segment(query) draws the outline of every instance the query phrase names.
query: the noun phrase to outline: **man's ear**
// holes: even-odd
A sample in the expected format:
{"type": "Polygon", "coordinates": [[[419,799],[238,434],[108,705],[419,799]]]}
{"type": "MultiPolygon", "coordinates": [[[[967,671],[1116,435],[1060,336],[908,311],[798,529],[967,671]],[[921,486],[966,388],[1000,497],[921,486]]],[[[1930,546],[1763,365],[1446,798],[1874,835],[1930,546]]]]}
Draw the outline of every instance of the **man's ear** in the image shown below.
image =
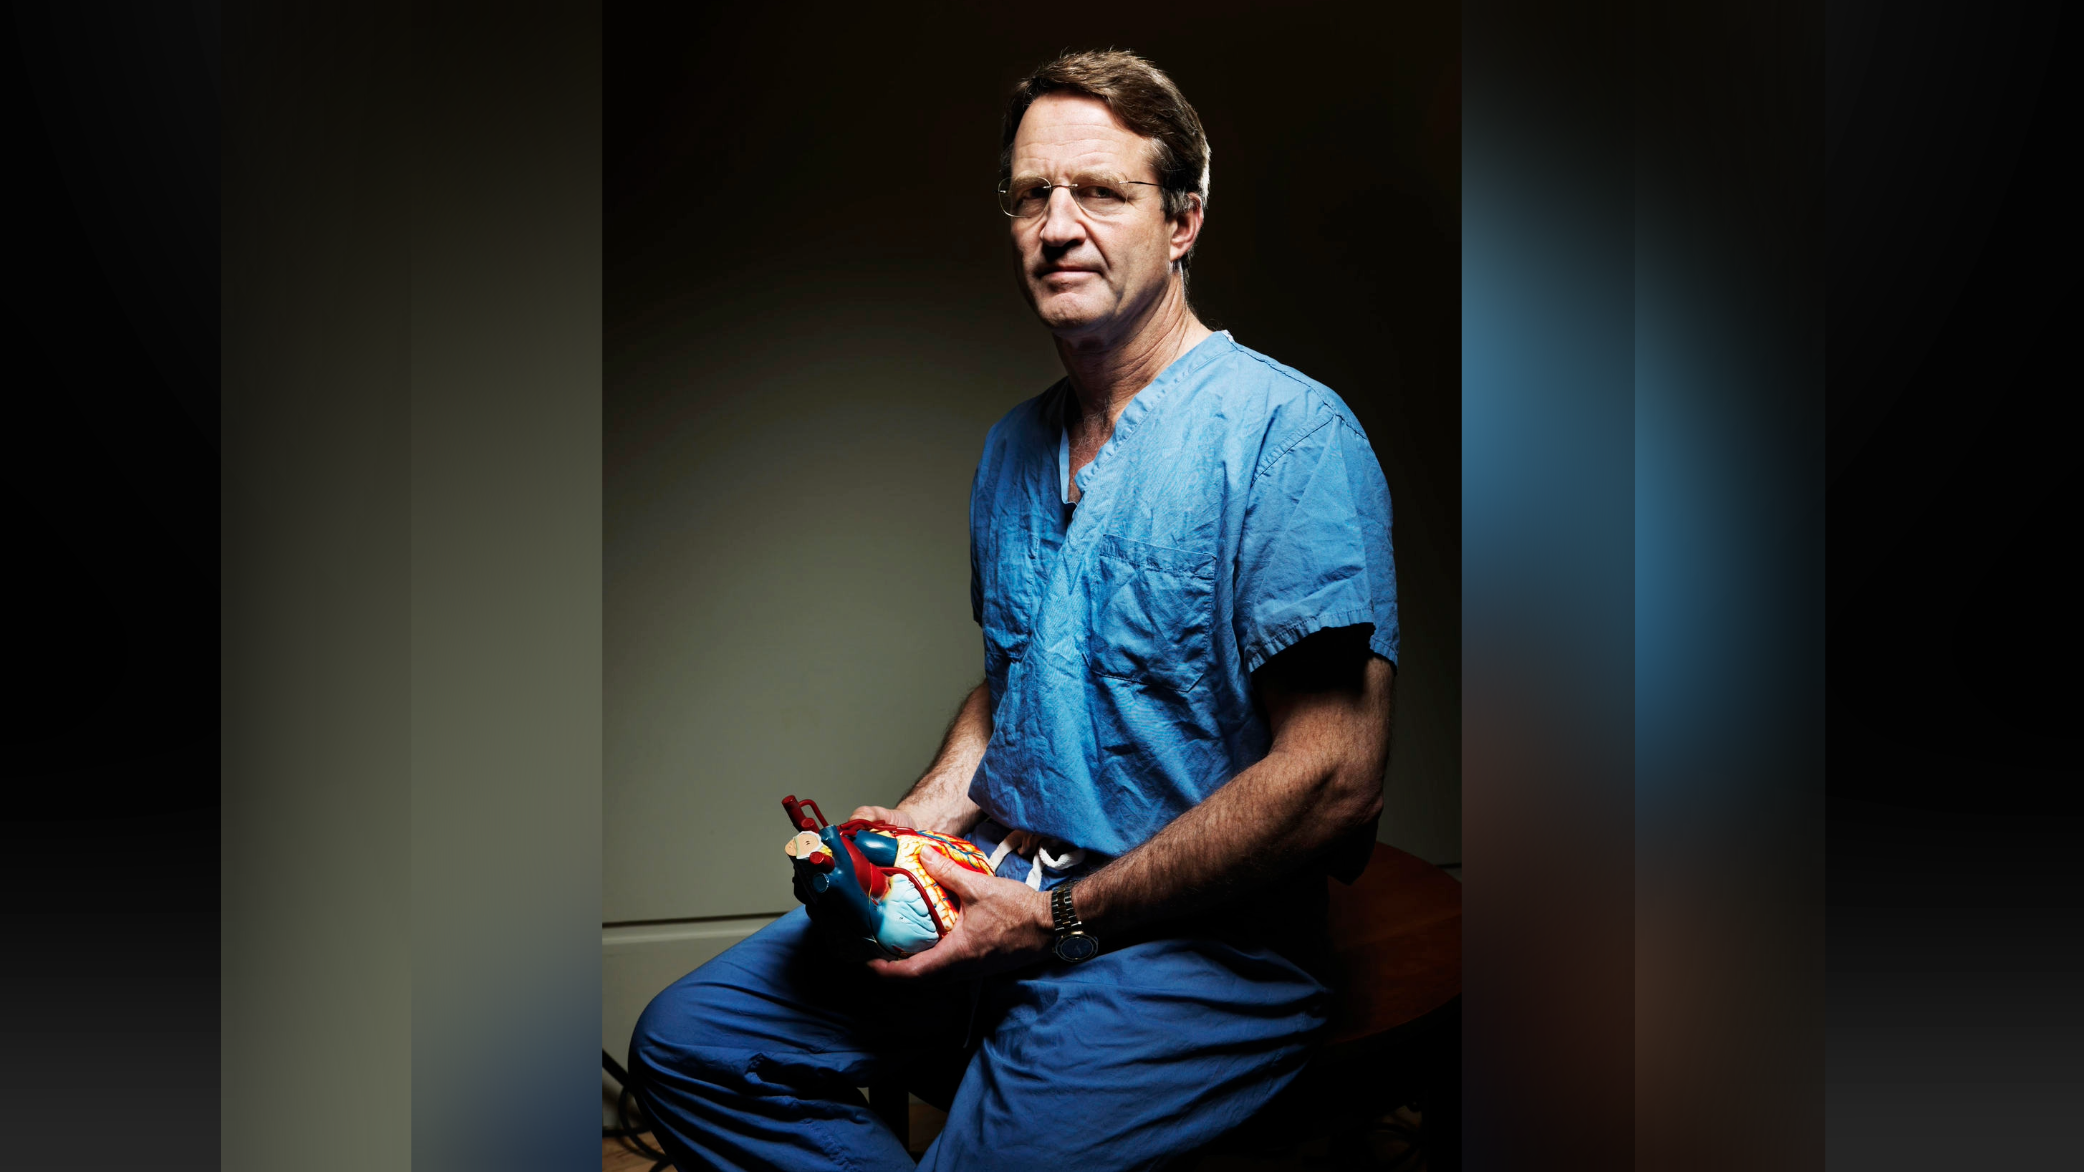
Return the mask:
{"type": "Polygon", "coordinates": [[[1202,199],[1198,194],[1190,194],[1188,206],[1171,219],[1170,262],[1176,264],[1190,251],[1197,240],[1205,219],[1205,210],[1202,199]]]}

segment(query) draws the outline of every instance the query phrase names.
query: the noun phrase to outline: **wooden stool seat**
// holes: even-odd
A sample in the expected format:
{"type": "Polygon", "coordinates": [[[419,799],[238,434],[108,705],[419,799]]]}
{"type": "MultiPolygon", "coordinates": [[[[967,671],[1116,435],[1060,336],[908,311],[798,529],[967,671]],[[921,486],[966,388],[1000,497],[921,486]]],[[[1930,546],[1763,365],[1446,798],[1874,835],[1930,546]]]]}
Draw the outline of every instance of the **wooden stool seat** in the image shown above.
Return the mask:
{"type": "Polygon", "coordinates": [[[1326,1043],[1285,1090],[1243,1126],[1182,1163],[1191,1172],[1241,1172],[1307,1166],[1411,1168],[1423,1158],[1427,1172],[1459,1172],[1461,883],[1445,872],[1397,848],[1378,843],[1363,874],[1350,886],[1327,879],[1336,1004],[1326,1043]],[[1421,1121],[1415,1135],[1387,1123],[1402,1106],[1416,1102],[1421,1121]],[[1313,1147],[1326,1149],[1297,1164],[1298,1154],[1313,1147]],[[1386,1126],[1397,1132],[1398,1143],[1382,1143],[1386,1126]],[[1403,1149],[1392,1158],[1384,1150],[1403,1149]]]}
{"type": "Polygon", "coordinates": [[[1418,1019],[1452,1001],[1461,991],[1461,883],[1440,869],[1388,844],[1377,843],[1366,869],[1351,887],[1329,880],[1329,925],[1337,968],[1339,1006],[1326,1044],[1336,1045],[1384,1032],[1418,1019]]]}

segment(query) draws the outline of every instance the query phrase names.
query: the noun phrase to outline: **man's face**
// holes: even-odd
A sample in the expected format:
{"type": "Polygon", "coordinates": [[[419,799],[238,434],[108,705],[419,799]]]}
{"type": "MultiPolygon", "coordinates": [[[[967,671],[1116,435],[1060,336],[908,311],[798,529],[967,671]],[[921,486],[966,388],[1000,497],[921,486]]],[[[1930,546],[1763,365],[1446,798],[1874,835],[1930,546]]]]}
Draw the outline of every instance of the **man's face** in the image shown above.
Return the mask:
{"type": "Polygon", "coordinates": [[[1114,215],[1099,215],[1082,208],[1069,190],[1050,190],[1046,210],[1036,217],[1010,221],[1022,292],[1043,322],[1061,338],[1109,337],[1163,293],[1172,262],[1185,253],[1199,227],[1198,209],[1168,221],[1160,188],[1130,182],[1155,183],[1159,178],[1151,162],[1151,143],[1126,128],[1103,102],[1083,96],[1052,94],[1038,99],[1026,111],[1013,143],[1011,174],[1014,184],[1103,184],[1131,201],[1114,215]]]}

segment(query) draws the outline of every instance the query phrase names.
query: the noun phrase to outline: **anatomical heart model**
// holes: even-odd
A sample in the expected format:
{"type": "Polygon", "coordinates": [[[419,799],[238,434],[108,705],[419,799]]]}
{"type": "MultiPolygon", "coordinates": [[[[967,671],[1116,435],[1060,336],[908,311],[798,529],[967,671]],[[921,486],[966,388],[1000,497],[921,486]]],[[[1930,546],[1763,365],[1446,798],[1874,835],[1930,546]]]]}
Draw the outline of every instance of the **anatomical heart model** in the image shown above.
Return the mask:
{"type": "Polygon", "coordinates": [[[936,851],[961,866],[988,875],[992,871],[984,854],[968,841],[935,833],[858,820],[830,826],[815,801],[783,798],[784,811],[799,832],[785,844],[785,853],[794,861],[796,893],[819,924],[850,943],[859,941],[861,954],[901,959],[928,949],[954,928],[960,917],[959,899],[929,876],[919,857],[923,851],[936,851]]]}

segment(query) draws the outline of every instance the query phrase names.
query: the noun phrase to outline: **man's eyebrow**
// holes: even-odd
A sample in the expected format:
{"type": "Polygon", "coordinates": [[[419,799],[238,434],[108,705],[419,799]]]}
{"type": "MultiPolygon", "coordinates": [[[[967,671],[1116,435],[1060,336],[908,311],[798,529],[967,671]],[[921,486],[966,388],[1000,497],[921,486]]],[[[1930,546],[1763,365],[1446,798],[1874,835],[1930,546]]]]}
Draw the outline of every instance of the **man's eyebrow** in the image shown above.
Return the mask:
{"type": "MultiPolygon", "coordinates": [[[[1118,173],[1108,172],[1081,172],[1070,175],[1073,185],[1091,185],[1119,186],[1129,182],[1118,173]]],[[[1032,173],[1015,174],[1009,183],[1014,185],[1041,183],[1046,181],[1039,175],[1032,173]]]]}

